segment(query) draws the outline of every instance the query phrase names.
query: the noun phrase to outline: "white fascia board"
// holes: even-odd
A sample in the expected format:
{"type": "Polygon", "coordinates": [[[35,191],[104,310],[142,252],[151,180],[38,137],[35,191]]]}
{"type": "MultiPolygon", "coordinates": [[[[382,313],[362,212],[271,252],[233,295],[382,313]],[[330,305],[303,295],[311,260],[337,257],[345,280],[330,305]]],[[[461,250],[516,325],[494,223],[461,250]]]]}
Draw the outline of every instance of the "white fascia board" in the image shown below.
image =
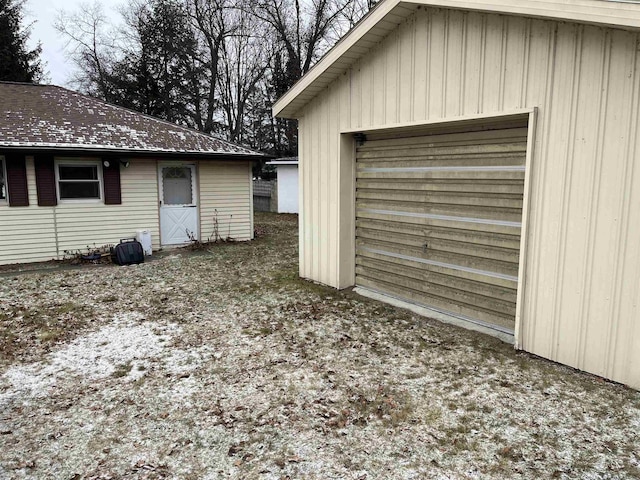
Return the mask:
{"type": "Polygon", "coordinates": [[[295,166],[298,165],[298,161],[270,161],[265,163],[267,164],[265,165],[291,165],[295,166]]]}

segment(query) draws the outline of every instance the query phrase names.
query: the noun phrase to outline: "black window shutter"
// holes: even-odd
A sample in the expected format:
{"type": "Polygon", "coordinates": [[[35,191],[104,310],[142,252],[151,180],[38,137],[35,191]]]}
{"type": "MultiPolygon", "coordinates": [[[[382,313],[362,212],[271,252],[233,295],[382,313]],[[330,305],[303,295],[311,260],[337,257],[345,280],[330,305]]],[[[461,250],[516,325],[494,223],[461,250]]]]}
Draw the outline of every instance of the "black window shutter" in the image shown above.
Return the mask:
{"type": "Polygon", "coordinates": [[[104,198],[104,203],[108,205],[117,205],[122,203],[121,196],[120,159],[111,159],[108,161],[109,166],[103,168],[104,198]]]}
{"type": "Polygon", "coordinates": [[[36,155],[34,158],[35,171],[36,177],[36,187],[39,206],[57,206],[57,199],[55,173],[54,159],[52,155],[36,155]]]}
{"type": "Polygon", "coordinates": [[[7,179],[6,179],[9,202],[9,206],[15,207],[28,206],[29,204],[27,180],[25,159],[24,155],[12,153],[5,155],[7,179]]]}

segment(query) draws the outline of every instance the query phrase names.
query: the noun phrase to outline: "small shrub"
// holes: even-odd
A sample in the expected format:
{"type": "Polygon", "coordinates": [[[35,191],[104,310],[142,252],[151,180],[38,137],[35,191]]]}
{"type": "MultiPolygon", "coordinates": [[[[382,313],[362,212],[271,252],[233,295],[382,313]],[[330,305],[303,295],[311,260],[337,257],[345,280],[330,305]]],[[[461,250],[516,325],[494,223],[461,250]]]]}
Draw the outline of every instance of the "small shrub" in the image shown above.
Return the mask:
{"type": "Polygon", "coordinates": [[[222,237],[220,233],[220,228],[217,209],[215,209],[213,219],[213,230],[211,235],[207,239],[202,241],[197,238],[194,232],[187,229],[186,233],[190,243],[185,248],[192,250],[204,250],[208,248],[213,244],[233,242],[235,241],[230,234],[230,230],[233,218],[233,214],[229,215],[227,237],[222,237]]]}

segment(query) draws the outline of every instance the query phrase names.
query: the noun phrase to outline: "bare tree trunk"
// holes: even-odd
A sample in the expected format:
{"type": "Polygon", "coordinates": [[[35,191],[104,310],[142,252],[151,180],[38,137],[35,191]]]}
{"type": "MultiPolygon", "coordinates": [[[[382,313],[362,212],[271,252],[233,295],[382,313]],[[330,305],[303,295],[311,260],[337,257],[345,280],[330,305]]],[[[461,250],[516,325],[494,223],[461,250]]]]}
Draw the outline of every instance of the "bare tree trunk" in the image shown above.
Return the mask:
{"type": "Polygon", "coordinates": [[[227,12],[230,7],[226,4],[226,0],[187,0],[192,20],[203,41],[203,45],[207,59],[208,85],[205,96],[206,100],[204,120],[202,124],[202,130],[211,133],[214,129],[214,117],[216,109],[216,90],[218,82],[220,51],[222,43],[229,33],[226,23],[227,12]]]}

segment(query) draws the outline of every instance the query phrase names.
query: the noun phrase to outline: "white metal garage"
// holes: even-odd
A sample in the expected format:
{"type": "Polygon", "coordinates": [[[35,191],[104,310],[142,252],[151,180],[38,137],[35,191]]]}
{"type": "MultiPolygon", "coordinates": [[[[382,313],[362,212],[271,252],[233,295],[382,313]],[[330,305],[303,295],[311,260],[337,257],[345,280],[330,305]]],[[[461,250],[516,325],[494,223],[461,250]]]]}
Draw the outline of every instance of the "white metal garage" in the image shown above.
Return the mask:
{"type": "Polygon", "coordinates": [[[640,389],[640,169],[637,164],[640,137],[640,3],[589,0],[383,0],[274,105],[274,115],[299,120],[300,216],[300,276],[339,288],[363,285],[407,301],[436,308],[479,323],[489,324],[499,337],[512,328],[515,347],[640,389]],[[481,156],[482,148],[504,148],[500,135],[526,127],[509,142],[516,150],[481,156]],[[457,155],[470,157],[471,163],[450,161],[457,155]]]}

